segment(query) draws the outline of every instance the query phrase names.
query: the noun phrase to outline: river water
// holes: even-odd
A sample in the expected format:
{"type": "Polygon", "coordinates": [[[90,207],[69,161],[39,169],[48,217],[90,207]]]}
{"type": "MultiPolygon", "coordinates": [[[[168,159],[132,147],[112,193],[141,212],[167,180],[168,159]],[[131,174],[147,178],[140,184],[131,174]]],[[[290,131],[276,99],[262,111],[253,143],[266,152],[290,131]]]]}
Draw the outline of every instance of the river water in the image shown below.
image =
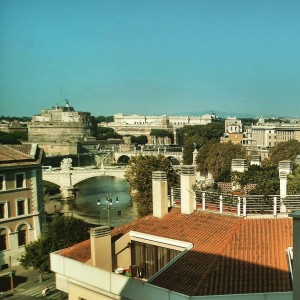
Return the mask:
{"type": "Polygon", "coordinates": [[[100,218],[101,225],[108,225],[108,215],[109,217],[109,226],[115,227],[129,222],[137,218],[137,214],[136,203],[132,202],[129,192],[129,183],[122,179],[109,176],[99,176],[82,181],[75,186],[77,190],[76,194],[75,209],[76,214],[86,218],[94,223],[98,223],[100,218]],[[112,204],[108,211],[106,199],[107,194],[111,195],[112,200],[112,204]],[[98,205],[99,196],[100,194],[100,205],[98,205]],[[118,203],[115,201],[118,197],[118,203]]]}

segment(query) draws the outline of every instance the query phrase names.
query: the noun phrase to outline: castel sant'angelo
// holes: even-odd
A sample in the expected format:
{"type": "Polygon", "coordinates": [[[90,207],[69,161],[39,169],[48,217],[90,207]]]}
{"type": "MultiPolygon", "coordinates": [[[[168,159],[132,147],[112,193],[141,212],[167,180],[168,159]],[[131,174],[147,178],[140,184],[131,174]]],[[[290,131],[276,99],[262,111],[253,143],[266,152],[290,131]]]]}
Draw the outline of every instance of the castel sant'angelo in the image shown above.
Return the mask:
{"type": "Polygon", "coordinates": [[[76,112],[73,107],[70,107],[67,99],[65,106],[56,105],[50,109],[44,109],[40,115],[36,115],[32,117],[32,121],[27,124],[28,128],[28,138],[30,143],[37,143],[42,146],[48,155],[65,154],[77,154],[77,143],[90,137],[89,127],[91,122],[91,114],[88,112],[76,112]]]}

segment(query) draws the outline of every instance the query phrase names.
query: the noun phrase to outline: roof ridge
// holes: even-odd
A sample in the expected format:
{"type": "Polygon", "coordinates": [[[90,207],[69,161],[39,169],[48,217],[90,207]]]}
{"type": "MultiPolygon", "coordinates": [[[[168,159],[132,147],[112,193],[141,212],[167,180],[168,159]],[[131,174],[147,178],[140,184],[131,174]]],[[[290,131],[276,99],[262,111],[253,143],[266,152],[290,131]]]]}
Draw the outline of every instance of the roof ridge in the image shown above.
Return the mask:
{"type": "Polygon", "coordinates": [[[201,288],[203,283],[206,282],[207,278],[211,273],[212,270],[216,265],[221,258],[221,255],[223,255],[228,246],[232,240],[235,233],[244,221],[244,219],[242,218],[238,218],[237,222],[234,224],[228,234],[224,240],[222,245],[220,248],[220,254],[214,256],[213,261],[208,268],[207,268],[202,277],[196,285],[191,294],[192,295],[199,295],[199,292],[198,292],[201,288]]]}

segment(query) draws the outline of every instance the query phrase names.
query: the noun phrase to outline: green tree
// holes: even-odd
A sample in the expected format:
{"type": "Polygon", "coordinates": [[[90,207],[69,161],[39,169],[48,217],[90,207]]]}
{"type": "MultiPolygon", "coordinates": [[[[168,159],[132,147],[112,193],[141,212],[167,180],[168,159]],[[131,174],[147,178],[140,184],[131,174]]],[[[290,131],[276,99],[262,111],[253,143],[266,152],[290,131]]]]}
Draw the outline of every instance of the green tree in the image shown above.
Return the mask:
{"type": "Polygon", "coordinates": [[[183,158],[184,164],[192,164],[193,162],[193,153],[195,148],[198,150],[204,142],[203,138],[197,135],[193,136],[191,136],[187,138],[186,138],[183,149],[183,158]]]}
{"type": "Polygon", "coordinates": [[[40,271],[41,275],[45,272],[48,272],[50,269],[50,256],[49,258],[50,251],[49,247],[47,244],[47,239],[46,239],[41,238],[36,241],[32,242],[29,244],[25,246],[25,252],[26,253],[21,256],[20,261],[21,265],[25,268],[31,268],[31,267],[40,271]]]}
{"type": "Polygon", "coordinates": [[[136,136],[138,137],[132,136],[132,143],[139,145],[144,145],[148,143],[148,139],[147,136],[143,135],[139,136],[136,136]]]}
{"type": "Polygon", "coordinates": [[[205,125],[189,125],[185,126],[179,130],[179,139],[183,145],[183,155],[184,163],[188,164],[192,163],[193,158],[194,143],[196,143],[198,148],[212,141],[219,141],[221,136],[223,135],[224,129],[224,122],[215,122],[205,125]]]}
{"type": "Polygon", "coordinates": [[[224,131],[224,126],[225,126],[223,121],[218,121],[220,122],[213,122],[209,124],[203,125],[187,125],[183,127],[179,130],[179,136],[182,144],[184,144],[185,140],[190,137],[194,136],[198,136],[202,138],[204,143],[206,143],[213,140],[220,140],[220,137],[223,135],[224,131]]]}
{"type": "Polygon", "coordinates": [[[26,268],[32,267],[38,270],[42,273],[50,270],[50,253],[73,245],[84,240],[88,239],[89,235],[88,231],[90,226],[82,220],[74,217],[68,216],[56,216],[51,223],[49,223],[45,230],[37,241],[31,243],[25,246],[25,253],[21,256],[20,261],[21,265],[26,268]]]}
{"type": "Polygon", "coordinates": [[[170,161],[162,155],[155,156],[149,155],[140,155],[131,158],[127,169],[125,175],[126,180],[130,183],[131,191],[132,196],[134,201],[136,201],[139,215],[141,217],[152,213],[152,171],[164,171],[167,173],[167,177],[169,190],[172,185],[178,184],[179,180],[179,176],[170,165],[170,161]]]}
{"type": "Polygon", "coordinates": [[[95,117],[96,124],[97,123],[107,122],[106,123],[114,122],[114,117],[112,116],[97,116],[99,117],[95,117]]]}
{"type": "Polygon", "coordinates": [[[197,170],[201,172],[202,174],[206,175],[210,172],[215,179],[220,176],[222,172],[227,172],[231,170],[231,163],[232,159],[241,158],[246,158],[245,149],[241,145],[237,145],[230,142],[228,143],[212,142],[205,145],[199,149],[198,154],[196,160],[197,166],[197,170]]]}
{"type": "Polygon", "coordinates": [[[43,193],[45,197],[46,195],[46,199],[47,198],[52,195],[58,194],[60,191],[59,186],[57,186],[57,185],[50,182],[44,181],[43,182],[43,193]]]}
{"type": "Polygon", "coordinates": [[[270,147],[269,153],[270,157],[269,160],[270,164],[274,166],[278,166],[280,160],[293,160],[297,157],[296,156],[300,154],[300,143],[296,140],[288,140],[290,141],[278,143],[275,147],[271,148],[270,147]]]}
{"type": "Polygon", "coordinates": [[[287,193],[290,195],[299,195],[300,193],[300,166],[298,165],[295,169],[293,173],[294,174],[289,174],[288,177],[287,193]]]}
{"type": "Polygon", "coordinates": [[[13,135],[12,134],[0,131],[0,144],[21,144],[21,143],[18,138],[17,138],[13,135]]]}
{"type": "Polygon", "coordinates": [[[251,194],[262,195],[266,196],[279,194],[280,190],[280,185],[278,171],[277,167],[271,166],[266,167],[262,167],[254,165],[248,167],[248,171],[242,173],[234,172],[232,175],[232,180],[236,181],[240,185],[242,189],[248,184],[256,184],[256,188],[248,192],[251,194]]]}
{"type": "Polygon", "coordinates": [[[116,133],[114,129],[109,127],[103,127],[101,126],[97,128],[97,139],[100,140],[106,140],[110,138],[122,138],[122,136],[116,133]]]}
{"type": "Polygon", "coordinates": [[[162,129],[152,129],[150,133],[151,136],[159,137],[163,138],[165,137],[169,137],[173,143],[173,133],[170,131],[162,129]]]}

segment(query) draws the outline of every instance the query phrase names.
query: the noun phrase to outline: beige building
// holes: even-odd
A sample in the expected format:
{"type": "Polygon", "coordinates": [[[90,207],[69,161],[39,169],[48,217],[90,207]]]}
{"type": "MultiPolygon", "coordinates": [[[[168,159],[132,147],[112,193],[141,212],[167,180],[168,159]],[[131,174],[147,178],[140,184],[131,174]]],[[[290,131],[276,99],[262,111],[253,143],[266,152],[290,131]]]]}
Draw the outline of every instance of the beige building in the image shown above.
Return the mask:
{"type": "Polygon", "coordinates": [[[205,115],[197,117],[185,116],[169,116],[165,115],[159,116],[128,115],[119,113],[114,115],[114,122],[109,123],[105,123],[97,124],[100,126],[109,127],[114,129],[118,134],[123,135],[128,135],[137,136],[146,135],[148,138],[148,143],[156,145],[157,144],[170,144],[170,139],[155,138],[150,135],[152,129],[162,129],[167,130],[173,133],[174,139],[174,144],[178,144],[177,129],[181,128],[186,125],[205,125],[211,123],[212,119],[216,117],[215,115],[205,115]]]}
{"type": "Polygon", "coordinates": [[[292,282],[286,252],[292,245],[292,218],[248,218],[236,217],[224,214],[208,213],[196,210],[193,193],[193,186],[195,182],[195,169],[191,166],[181,166],[181,207],[169,209],[168,202],[166,174],[162,172],[153,172],[152,180],[153,188],[153,214],[111,230],[105,226],[92,229],[90,239],[70,247],[51,254],[51,268],[56,274],[56,287],[69,294],[69,300],[128,299],[144,300],[161,299],[175,300],[200,299],[225,300],[229,299],[278,300],[292,300],[292,282]]]}
{"type": "Polygon", "coordinates": [[[67,100],[65,106],[59,106],[57,105],[49,109],[42,110],[41,114],[32,117],[32,121],[27,124],[28,130],[28,138],[29,142],[38,143],[45,151],[46,155],[60,155],[77,154],[78,142],[87,140],[91,138],[91,136],[88,128],[91,124],[91,114],[86,112],[76,112],[73,107],[70,106],[67,100]]]}
{"type": "Polygon", "coordinates": [[[261,156],[262,160],[265,158],[268,158],[268,149],[275,146],[281,142],[286,142],[290,140],[294,139],[300,142],[300,123],[266,123],[263,118],[260,118],[257,124],[247,128],[244,134],[243,145],[246,147],[247,155],[258,154],[261,156]]]}
{"type": "Polygon", "coordinates": [[[42,175],[41,164],[43,160],[43,150],[39,148],[35,143],[31,145],[0,145],[0,269],[4,269],[9,263],[9,258],[11,258],[12,265],[18,264],[17,260],[24,251],[25,245],[33,241],[37,240],[41,232],[41,222],[44,218],[44,214],[42,200],[43,195],[42,188],[42,175]]]}
{"type": "Polygon", "coordinates": [[[235,117],[228,117],[225,121],[225,129],[223,137],[221,137],[221,142],[225,143],[226,142],[231,142],[234,144],[242,144],[244,135],[243,134],[243,128],[242,121],[238,119],[235,117]]]}

